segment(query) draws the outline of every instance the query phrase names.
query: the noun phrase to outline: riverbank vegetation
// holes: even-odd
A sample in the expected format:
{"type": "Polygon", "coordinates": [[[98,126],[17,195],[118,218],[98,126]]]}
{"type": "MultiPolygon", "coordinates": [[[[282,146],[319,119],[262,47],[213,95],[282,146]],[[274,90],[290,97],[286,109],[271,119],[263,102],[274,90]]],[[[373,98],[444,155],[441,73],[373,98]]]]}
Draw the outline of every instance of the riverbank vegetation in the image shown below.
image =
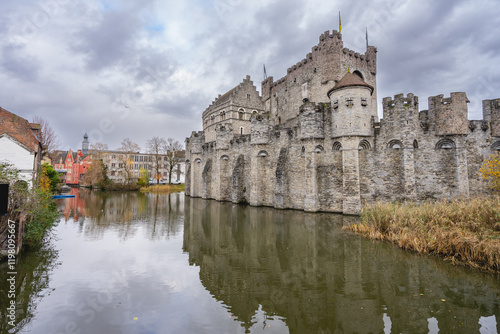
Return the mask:
{"type": "Polygon", "coordinates": [[[493,196],[459,200],[420,203],[379,203],[363,208],[361,223],[357,225],[350,225],[344,228],[361,235],[369,238],[389,241],[404,249],[415,251],[426,254],[441,256],[455,263],[493,272],[500,273],[500,196],[493,196]]]}
{"type": "Polygon", "coordinates": [[[22,236],[23,244],[27,246],[37,246],[41,244],[46,236],[48,231],[55,225],[58,219],[58,212],[54,200],[52,199],[53,191],[56,187],[59,180],[58,175],[54,176],[54,171],[50,165],[42,164],[39,183],[29,187],[27,182],[21,178],[18,171],[11,165],[7,163],[0,163],[0,183],[9,183],[9,211],[6,218],[7,220],[15,221],[17,226],[16,230],[24,229],[24,233],[22,236]],[[24,222],[24,227],[21,223],[24,222]]]}
{"type": "Polygon", "coordinates": [[[142,187],[140,189],[141,192],[146,193],[159,193],[163,194],[174,193],[184,191],[186,185],[182,184],[176,185],[170,185],[166,184],[164,185],[154,185],[142,187]]]}

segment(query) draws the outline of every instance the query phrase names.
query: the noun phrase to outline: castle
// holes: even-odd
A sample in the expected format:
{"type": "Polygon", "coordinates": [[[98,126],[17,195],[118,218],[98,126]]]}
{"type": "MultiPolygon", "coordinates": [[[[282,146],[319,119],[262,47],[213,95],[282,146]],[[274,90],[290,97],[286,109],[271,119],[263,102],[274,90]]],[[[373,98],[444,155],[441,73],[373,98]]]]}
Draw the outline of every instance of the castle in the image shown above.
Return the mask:
{"type": "Polygon", "coordinates": [[[419,110],[418,96],[401,94],[383,99],[383,119],[378,120],[376,77],[377,49],[369,45],[364,55],[344,48],[340,33],[327,31],[319,37],[319,42],[305,58],[288,69],[286,76],[276,81],[271,76],[262,82],[261,97],[248,76],[237,86],[215,99],[203,114],[203,131],[193,133],[186,141],[186,195],[236,203],[247,202],[251,205],[350,214],[360,214],[363,204],[378,201],[442,199],[488,193],[488,187],[480,177],[479,170],[484,160],[500,148],[500,99],[483,100],[483,120],[468,120],[467,96],[462,92],[429,97],[427,110],[419,110]]]}

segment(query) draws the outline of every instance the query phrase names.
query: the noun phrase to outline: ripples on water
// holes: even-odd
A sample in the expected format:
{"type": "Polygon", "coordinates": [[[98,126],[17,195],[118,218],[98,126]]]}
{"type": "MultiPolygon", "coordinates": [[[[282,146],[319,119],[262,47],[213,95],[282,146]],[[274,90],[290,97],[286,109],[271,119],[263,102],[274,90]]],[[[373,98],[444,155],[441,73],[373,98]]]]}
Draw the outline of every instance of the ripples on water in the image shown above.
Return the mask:
{"type": "Polygon", "coordinates": [[[1,263],[1,332],[41,333],[352,333],[498,333],[500,314],[500,277],[453,266],[443,261],[405,252],[385,243],[368,241],[341,230],[342,225],[356,222],[356,218],[337,215],[252,207],[184,197],[184,194],[156,195],[136,193],[105,193],[80,190],[75,199],[59,201],[62,218],[54,233],[56,237],[42,249],[26,252],[18,257],[16,282],[17,326],[13,329],[8,325],[5,313],[9,300],[6,294],[7,267],[1,263]]]}

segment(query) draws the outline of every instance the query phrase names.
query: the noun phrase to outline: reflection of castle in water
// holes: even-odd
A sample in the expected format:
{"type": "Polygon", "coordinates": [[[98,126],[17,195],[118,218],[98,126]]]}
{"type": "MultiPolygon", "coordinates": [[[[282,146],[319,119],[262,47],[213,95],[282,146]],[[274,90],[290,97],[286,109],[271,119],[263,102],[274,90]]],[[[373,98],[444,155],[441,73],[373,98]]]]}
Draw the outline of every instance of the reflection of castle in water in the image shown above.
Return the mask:
{"type": "Polygon", "coordinates": [[[440,261],[405,253],[387,244],[371,242],[341,231],[340,227],[355,218],[329,214],[313,214],[295,211],[280,211],[268,208],[257,208],[186,197],[185,202],[184,251],[188,252],[190,263],[200,266],[200,280],[211,294],[228,306],[231,313],[248,329],[253,325],[253,317],[260,308],[270,317],[276,316],[283,317],[291,333],[421,333],[434,332],[438,328],[454,329],[454,333],[479,333],[482,324],[498,328],[500,309],[500,291],[497,278],[479,275],[475,277],[464,270],[441,265],[440,261]]]}
{"type": "Polygon", "coordinates": [[[101,238],[108,227],[118,229],[120,238],[125,239],[134,235],[139,221],[146,229],[151,238],[156,238],[168,236],[180,231],[182,223],[182,208],[184,200],[184,195],[179,193],[165,195],[145,194],[138,192],[109,192],[93,191],[82,189],[72,189],[70,194],[75,194],[74,198],[60,200],[59,205],[66,222],[71,219],[80,224],[81,232],[94,238],[101,238]]]}

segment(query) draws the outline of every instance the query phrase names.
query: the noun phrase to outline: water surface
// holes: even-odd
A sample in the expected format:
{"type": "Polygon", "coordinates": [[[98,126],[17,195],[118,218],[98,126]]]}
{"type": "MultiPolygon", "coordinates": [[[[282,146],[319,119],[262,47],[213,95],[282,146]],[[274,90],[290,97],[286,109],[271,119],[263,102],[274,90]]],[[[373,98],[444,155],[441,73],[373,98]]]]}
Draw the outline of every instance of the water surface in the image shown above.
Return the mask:
{"type": "Polygon", "coordinates": [[[22,333],[368,333],[498,333],[500,318],[500,277],[450,265],[444,261],[406,252],[385,243],[369,241],[341,230],[342,225],[356,222],[356,218],[338,215],[251,207],[190,198],[183,194],[157,195],[134,193],[106,193],[75,190],[77,198],[58,201],[62,216],[51,241],[42,249],[24,253],[18,257],[16,283],[16,328],[9,326],[5,313],[9,302],[6,263],[1,263],[1,333],[22,333]]]}

